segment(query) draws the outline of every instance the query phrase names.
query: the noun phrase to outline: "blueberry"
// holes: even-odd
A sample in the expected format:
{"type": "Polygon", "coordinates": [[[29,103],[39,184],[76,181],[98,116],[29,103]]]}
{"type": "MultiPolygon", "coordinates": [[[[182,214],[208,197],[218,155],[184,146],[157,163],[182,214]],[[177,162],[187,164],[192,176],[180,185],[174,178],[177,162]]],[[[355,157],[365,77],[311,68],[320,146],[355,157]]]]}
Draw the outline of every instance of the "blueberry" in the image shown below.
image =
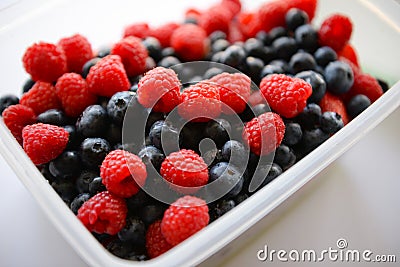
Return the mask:
{"type": "MultiPolygon", "coordinates": [[[[134,93],[128,91],[124,91],[122,92],[118,92],[111,97],[107,105],[107,113],[110,119],[115,123],[119,125],[121,125],[125,116],[126,111],[128,108],[130,104],[130,102],[134,96],[134,93]]],[[[137,102],[136,97],[133,101],[137,102]]]]}
{"type": "Polygon", "coordinates": [[[231,130],[231,126],[229,122],[227,120],[223,119],[218,119],[216,120],[212,120],[207,123],[205,130],[205,135],[210,138],[214,141],[217,147],[222,147],[230,138],[229,133],[230,135],[231,130]]]}
{"type": "Polygon", "coordinates": [[[85,165],[90,168],[97,168],[99,167],[106,156],[110,151],[110,145],[105,139],[99,138],[86,138],[81,144],[80,149],[81,155],[81,159],[84,164],[85,165]]]}
{"type": "MultiPolygon", "coordinates": [[[[150,70],[156,67],[157,65],[155,60],[151,57],[147,57],[146,59],[145,68],[146,70],[150,70]]],[[[131,81],[131,83],[135,83],[138,82],[139,79],[140,81],[141,75],[135,77],[140,77],[135,80],[131,81]]]]}
{"type": "Polygon", "coordinates": [[[212,32],[209,36],[210,42],[213,43],[218,40],[223,39],[227,39],[227,34],[222,31],[216,31],[212,32]]]}
{"type": "Polygon", "coordinates": [[[265,173],[269,167],[268,173],[261,185],[261,187],[265,186],[266,185],[275,179],[280,175],[281,175],[283,171],[281,167],[278,164],[274,163],[271,165],[260,166],[262,167],[260,168],[264,168],[266,169],[265,173]]]}
{"type": "Polygon", "coordinates": [[[62,127],[68,132],[69,136],[69,138],[68,143],[66,148],[69,149],[71,149],[79,147],[81,140],[80,142],[80,137],[76,130],[75,126],[73,125],[66,125],[62,127]]]}
{"type": "Polygon", "coordinates": [[[322,67],[326,67],[329,63],[337,60],[337,55],[335,51],[330,47],[326,46],[324,46],[317,49],[314,54],[315,59],[318,65],[322,67]]]}
{"type": "Polygon", "coordinates": [[[288,146],[292,146],[295,145],[301,141],[302,137],[302,130],[300,124],[292,122],[288,123],[287,122],[285,126],[285,130],[284,137],[282,143],[288,146]]]}
{"type": "Polygon", "coordinates": [[[90,182],[89,187],[89,192],[91,196],[97,195],[96,194],[107,190],[105,186],[102,182],[102,178],[100,177],[96,177],[90,182]]]}
{"type": "Polygon", "coordinates": [[[220,149],[215,148],[204,152],[204,153],[201,154],[201,156],[206,164],[209,166],[217,164],[217,163],[222,161],[222,154],[220,149]]]}
{"type": "Polygon", "coordinates": [[[137,193],[129,198],[126,199],[126,202],[128,207],[128,211],[132,212],[133,213],[137,213],[138,210],[147,205],[151,204],[151,203],[153,199],[145,192],[141,189],[139,189],[138,193],[137,193]]]}
{"type": "Polygon", "coordinates": [[[55,159],[49,163],[49,169],[53,176],[63,178],[70,178],[79,173],[81,164],[80,163],[80,157],[77,151],[65,151],[55,159]]]}
{"type": "Polygon", "coordinates": [[[329,134],[323,131],[319,128],[303,131],[303,137],[301,143],[302,148],[303,152],[307,154],[316,148],[321,144],[327,140],[330,136],[329,134]]]}
{"type": "Polygon", "coordinates": [[[318,34],[317,32],[312,25],[308,24],[300,26],[296,29],[294,37],[299,47],[307,51],[313,52],[317,49],[318,45],[318,34]]]}
{"type": "Polygon", "coordinates": [[[50,184],[53,188],[65,203],[69,206],[72,201],[76,196],[78,194],[72,181],[73,180],[67,179],[56,179],[50,184]]]}
{"type": "Polygon", "coordinates": [[[377,78],[377,80],[383,91],[384,92],[388,91],[389,90],[389,86],[387,82],[379,78],[377,78]]]}
{"type": "Polygon", "coordinates": [[[207,124],[208,123],[196,123],[190,122],[185,124],[181,131],[180,138],[179,142],[182,147],[187,149],[191,149],[197,152],[199,152],[199,144],[201,140],[205,138],[205,128],[207,124]]]}
{"type": "Polygon", "coordinates": [[[135,248],[134,245],[129,242],[122,242],[119,238],[115,238],[110,241],[105,243],[106,244],[105,247],[109,252],[118,257],[122,258],[126,258],[129,256],[131,256],[131,254],[135,248]]]}
{"type": "Polygon", "coordinates": [[[50,109],[38,115],[37,120],[37,122],[59,126],[64,126],[68,124],[68,120],[66,116],[63,111],[55,109],[50,109]]]}
{"type": "Polygon", "coordinates": [[[309,103],[311,104],[307,104],[307,105],[301,113],[297,116],[297,120],[300,125],[301,125],[303,129],[312,129],[319,125],[322,112],[320,106],[314,103],[309,103]]]}
{"type": "Polygon", "coordinates": [[[177,56],[174,49],[171,47],[167,47],[163,49],[162,48],[161,54],[163,59],[164,58],[170,56],[176,57],[177,56]]]}
{"type": "Polygon", "coordinates": [[[243,176],[241,176],[239,171],[236,167],[232,165],[227,162],[220,162],[210,168],[209,173],[209,183],[216,181],[219,188],[232,188],[224,197],[234,197],[238,195],[242,189],[244,180],[243,176]]]}
{"type": "Polygon", "coordinates": [[[79,193],[88,193],[89,191],[89,185],[93,180],[95,178],[99,176],[98,172],[90,170],[83,170],[79,175],[75,182],[76,189],[77,189],[79,193]]]}
{"type": "Polygon", "coordinates": [[[272,44],[272,39],[268,33],[264,31],[261,31],[257,33],[256,38],[257,39],[261,41],[262,41],[265,46],[268,46],[272,44]]]}
{"type": "Polygon", "coordinates": [[[228,65],[232,67],[237,67],[242,63],[243,63],[246,57],[246,53],[244,49],[241,46],[237,45],[230,45],[224,52],[224,54],[223,54],[221,59],[222,63],[228,65]]]}
{"type": "Polygon", "coordinates": [[[323,113],[320,121],[320,126],[323,131],[329,134],[333,134],[340,130],[340,129],[344,127],[344,124],[342,119],[340,115],[335,112],[329,112],[329,111],[323,113]]]}
{"type": "Polygon", "coordinates": [[[248,151],[244,145],[240,142],[236,140],[228,140],[223,146],[221,150],[222,159],[236,166],[239,170],[243,169],[243,166],[249,161],[248,157],[248,151]]]}
{"type": "Polygon", "coordinates": [[[90,194],[86,193],[82,193],[75,197],[71,203],[70,206],[71,211],[76,215],[78,214],[78,211],[81,206],[90,198],[90,194]]]}
{"type": "Polygon", "coordinates": [[[344,62],[340,61],[336,61],[329,63],[325,69],[325,78],[327,85],[327,89],[331,92],[335,94],[343,94],[349,91],[354,81],[354,76],[352,70],[348,64],[344,62]]]}
{"type": "Polygon", "coordinates": [[[140,217],[146,226],[148,226],[156,221],[160,219],[162,219],[165,209],[162,205],[147,205],[142,208],[140,212],[140,217]]]}
{"type": "Polygon", "coordinates": [[[234,198],[234,200],[237,205],[241,203],[248,198],[249,198],[249,195],[246,193],[242,193],[240,194],[234,198]]]}
{"type": "Polygon", "coordinates": [[[155,122],[160,120],[164,120],[165,118],[165,117],[164,113],[155,112],[151,112],[148,116],[146,123],[146,135],[148,135],[150,131],[150,129],[155,122]]]}
{"type": "Polygon", "coordinates": [[[22,89],[22,93],[25,93],[29,91],[33,86],[36,82],[34,81],[30,78],[28,78],[24,83],[22,89]]]}
{"type": "Polygon", "coordinates": [[[225,51],[230,45],[230,44],[227,40],[223,39],[218,39],[220,40],[216,40],[211,46],[211,50],[214,54],[220,52],[225,51]]]}
{"type": "Polygon", "coordinates": [[[78,133],[79,133],[84,137],[100,137],[104,135],[104,131],[108,124],[108,118],[106,110],[102,106],[98,105],[91,105],[86,108],[78,119],[76,123],[76,128],[78,133]]]}
{"type": "Polygon", "coordinates": [[[105,47],[100,48],[97,53],[97,57],[102,58],[108,55],[110,55],[111,51],[111,48],[107,46],[103,46],[105,47]]]}
{"type": "Polygon", "coordinates": [[[281,144],[282,145],[278,146],[275,152],[274,162],[278,164],[284,170],[288,169],[289,168],[295,163],[296,159],[296,157],[292,149],[285,145],[281,144]]]}
{"type": "Polygon", "coordinates": [[[146,228],[144,222],[139,219],[132,217],[130,217],[126,219],[126,223],[125,227],[118,232],[118,237],[121,241],[125,242],[129,242],[128,241],[132,244],[137,245],[144,245],[145,241],[146,228]]]}
{"type": "Polygon", "coordinates": [[[319,74],[313,71],[304,71],[299,73],[294,77],[302,79],[308,83],[312,86],[312,94],[307,100],[308,103],[319,103],[325,94],[326,90],[326,84],[324,78],[319,74]]]}
{"type": "Polygon", "coordinates": [[[165,158],[165,156],[159,149],[154,146],[146,146],[137,154],[148,167],[151,163],[157,171],[159,171],[162,163],[165,158]]]}
{"type": "Polygon", "coordinates": [[[294,38],[285,36],[279,38],[274,41],[272,45],[275,50],[278,57],[283,59],[287,61],[289,61],[293,54],[295,54],[298,48],[297,49],[297,44],[294,38]]]}
{"type": "Polygon", "coordinates": [[[136,83],[134,84],[133,84],[129,90],[130,92],[137,93],[138,88],[138,84],[136,83]]]}
{"type": "Polygon", "coordinates": [[[214,53],[211,57],[211,61],[213,62],[222,63],[222,59],[223,59],[225,53],[223,52],[225,51],[221,51],[214,53]]]}
{"type": "Polygon", "coordinates": [[[208,69],[203,76],[204,79],[209,79],[215,76],[224,72],[222,69],[215,67],[211,67],[213,68],[208,69]]]}
{"type": "Polygon", "coordinates": [[[262,60],[258,58],[252,57],[247,57],[245,61],[245,68],[246,72],[251,79],[257,84],[260,82],[260,74],[264,66],[264,64],[262,60]]]}
{"type": "Polygon", "coordinates": [[[312,55],[308,53],[304,52],[298,52],[291,57],[289,64],[291,68],[293,73],[297,73],[308,70],[313,70],[315,69],[317,64],[316,63],[312,55]]]}
{"type": "Polygon", "coordinates": [[[177,128],[176,128],[171,124],[165,121],[161,120],[154,123],[151,128],[149,134],[149,136],[151,144],[162,151],[166,151],[171,152],[170,150],[175,148],[178,142],[179,138],[179,133],[177,128]]]}
{"type": "Polygon", "coordinates": [[[269,106],[266,104],[258,104],[254,106],[252,110],[253,110],[255,116],[258,116],[267,112],[270,112],[271,111],[269,106]]]}
{"type": "Polygon", "coordinates": [[[175,65],[177,65],[181,63],[181,62],[177,57],[173,56],[168,56],[166,57],[165,57],[158,62],[158,66],[164,67],[165,68],[169,68],[175,65]]]}
{"type": "Polygon", "coordinates": [[[99,62],[101,58],[99,57],[95,57],[89,60],[83,65],[82,69],[82,73],[81,73],[83,78],[86,78],[89,73],[89,72],[91,68],[92,67],[98,63],[96,62],[99,62]]]}
{"type": "Polygon", "coordinates": [[[282,59],[277,59],[275,60],[271,60],[273,61],[269,62],[269,65],[278,66],[282,69],[283,69],[283,73],[290,73],[290,67],[287,61],[286,61],[282,59]]]}
{"type": "Polygon", "coordinates": [[[269,64],[270,65],[265,65],[261,71],[261,76],[260,74],[261,79],[271,74],[281,74],[285,73],[285,71],[281,66],[277,65],[273,65],[269,64]]]}
{"type": "Polygon", "coordinates": [[[269,35],[272,41],[272,42],[279,38],[283,37],[287,37],[288,36],[288,32],[286,28],[284,27],[278,26],[280,27],[276,27],[270,30],[269,35]]]}
{"type": "Polygon", "coordinates": [[[354,118],[357,116],[372,104],[371,103],[370,99],[366,96],[361,94],[358,95],[356,95],[350,99],[346,106],[348,114],[350,115],[350,117],[354,118]]]}
{"type": "Polygon", "coordinates": [[[197,25],[198,23],[197,19],[194,17],[187,17],[185,18],[183,23],[186,24],[192,24],[197,25]]]}
{"type": "Polygon", "coordinates": [[[262,59],[265,55],[265,51],[263,42],[259,40],[254,38],[249,38],[244,44],[244,48],[247,53],[248,56],[256,57],[262,59]]]}
{"type": "Polygon", "coordinates": [[[286,13],[285,18],[287,28],[293,32],[300,26],[308,23],[309,19],[308,15],[302,10],[296,8],[292,8],[286,13]]]}
{"type": "Polygon", "coordinates": [[[19,103],[19,98],[17,96],[13,95],[5,95],[1,97],[0,98],[0,116],[4,110],[8,107],[12,105],[15,105],[19,103]]]}
{"type": "Polygon", "coordinates": [[[49,166],[48,165],[50,164],[45,164],[47,165],[43,165],[43,166],[40,170],[40,171],[43,176],[50,184],[57,179],[57,178],[52,175],[49,170],[49,166]]]}
{"type": "Polygon", "coordinates": [[[150,57],[154,59],[155,61],[159,61],[160,60],[162,56],[161,53],[162,47],[158,39],[157,39],[153,37],[148,37],[142,41],[142,43],[146,48],[150,57]]]}
{"type": "Polygon", "coordinates": [[[224,199],[214,204],[216,205],[213,205],[210,211],[210,220],[213,221],[219,218],[226,213],[231,210],[236,206],[236,204],[234,200],[228,200],[224,199]]]}

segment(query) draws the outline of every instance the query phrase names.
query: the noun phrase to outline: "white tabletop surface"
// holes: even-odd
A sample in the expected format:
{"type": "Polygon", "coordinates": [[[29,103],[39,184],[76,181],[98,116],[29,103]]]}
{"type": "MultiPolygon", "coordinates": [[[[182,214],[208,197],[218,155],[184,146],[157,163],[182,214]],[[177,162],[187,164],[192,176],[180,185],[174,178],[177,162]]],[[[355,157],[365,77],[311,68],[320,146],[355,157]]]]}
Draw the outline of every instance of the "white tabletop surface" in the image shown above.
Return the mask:
{"type": "MultiPolygon", "coordinates": [[[[280,266],[282,262],[262,262],[257,260],[257,252],[266,245],[271,249],[299,250],[312,249],[319,251],[336,246],[336,241],[340,238],[346,239],[348,248],[362,250],[369,249],[375,254],[394,254],[397,258],[397,263],[388,263],[388,266],[398,266],[400,259],[400,211],[399,207],[400,201],[400,147],[399,134],[400,108],[347,152],[328,167],[289,199],[242,236],[227,250],[221,251],[226,255],[225,266],[280,266]]],[[[0,155],[0,167],[2,192],[0,196],[0,267],[52,266],[79,267],[87,266],[51,224],[30,195],[0,155]]],[[[212,257],[204,262],[201,266],[214,266],[220,263],[212,257]]],[[[325,265],[338,263],[326,261],[325,265]]],[[[358,265],[365,266],[365,262],[358,265]]]]}

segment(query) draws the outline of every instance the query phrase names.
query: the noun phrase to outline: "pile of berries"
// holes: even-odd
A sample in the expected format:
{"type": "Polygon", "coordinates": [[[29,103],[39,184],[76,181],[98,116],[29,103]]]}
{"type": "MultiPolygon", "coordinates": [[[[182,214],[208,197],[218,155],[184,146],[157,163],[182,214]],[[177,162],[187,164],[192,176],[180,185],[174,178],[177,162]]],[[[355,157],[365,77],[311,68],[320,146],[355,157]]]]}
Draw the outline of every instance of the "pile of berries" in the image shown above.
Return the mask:
{"type": "Polygon", "coordinates": [[[31,78],[24,84],[22,98],[10,95],[0,97],[0,110],[5,124],[49,183],[93,235],[112,253],[119,257],[134,260],[144,260],[158,256],[207,226],[250,196],[249,185],[257,165],[264,158],[274,154],[273,163],[261,167],[265,178],[261,184],[266,185],[333,135],[380,97],[388,88],[386,83],[362,72],[356,52],[350,41],[353,26],[350,18],[342,14],[334,14],[324,20],[318,29],[311,23],[317,8],[317,0],[276,0],[267,2],[254,11],[244,11],[239,0],[222,0],[206,10],[188,9],[182,23],[171,22],[154,28],[144,22],[126,26],[122,39],[106,49],[95,52],[86,38],[79,34],[63,38],[56,44],[41,42],[30,45],[23,57],[23,66],[31,78]],[[193,76],[189,86],[181,83],[180,74],[169,67],[191,61],[210,61],[227,65],[241,72],[229,73],[222,68],[212,67],[200,76],[193,76]],[[166,204],[146,193],[142,186],[154,182],[154,173],[176,187],[177,197],[171,204],[166,204]],[[197,188],[215,181],[232,185],[230,191],[224,196],[209,203],[195,195],[197,188]],[[129,120],[135,123],[145,119],[145,139],[127,143],[122,140],[124,119],[128,109],[132,110],[129,120]],[[181,130],[166,117],[175,109],[182,120],[188,121],[181,130]],[[205,151],[201,146],[203,139],[212,139],[216,146],[205,151]],[[232,124],[229,118],[239,116],[242,125],[232,124]],[[179,147],[171,152],[170,142],[179,143],[179,147]],[[253,88],[252,83],[260,87],[258,91],[253,88]]]}

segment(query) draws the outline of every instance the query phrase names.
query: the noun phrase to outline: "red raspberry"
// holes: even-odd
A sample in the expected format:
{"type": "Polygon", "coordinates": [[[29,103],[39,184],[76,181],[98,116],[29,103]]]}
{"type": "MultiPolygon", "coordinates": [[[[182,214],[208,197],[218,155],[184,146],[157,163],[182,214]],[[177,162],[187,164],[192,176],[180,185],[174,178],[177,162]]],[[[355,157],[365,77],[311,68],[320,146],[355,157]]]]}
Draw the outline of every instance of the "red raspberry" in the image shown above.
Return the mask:
{"type": "Polygon", "coordinates": [[[57,80],[57,78],[67,71],[67,59],[65,54],[63,50],[55,45],[50,43],[43,42],[39,42],[32,45],[33,46],[28,47],[23,56],[23,64],[25,69],[31,76],[34,81],[38,81],[39,80],[49,82],[53,82],[57,80]]]}
{"type": "Polygon", "coordinates": [[[253,107],[259,104],[267,104],[266,101],[266,100],[261,92],[262,91],[256,90],[258,91],[253,91],[249,97],[248,102],[250,105],[251,106],[253,107]]]}
{"type": "Polygon", "coordinates": [[[221,9],[228,10],[230,13],[230,20],[231,20],[238,14],[239,14],[242,8],[242,6],[240,0],[222,0],[221,5],[221,9]]]}
{"type": "Polygon", "coordinates": [[[274,75],[269,75],[262,80],[260,85],[260,89],[263,95],[267,101],[271,108],[281,115],[287,118],[292,118],[296,116],[301,113],[306,105],[307,98],[312,94],[312,88],[310,84],[301,79],[297,78],[293,78],[283,74],[272,74],[274,75]]]}
{"type": "Polygon", "coordinates": [[[141,186],[144,186],[147,176],[146,166],[139,157],[127,151],[121,150],[114,150],[105,157],[100,168],[100,174],[103,183],[110,192],[120,197],[127,198],[136,194],[139,190],[141,186]]]}
{"type": "Polygon", "coordinates": [[[38,115],[50,109],[61,109],[61,104],[56,94],[55,88],[52,84],[45,82],[37,81],[30,90],[26,93],[21,96],[20,104],[27,106],[33,109],[36,114],[38,115]]]}
{"type": "Polygon", "coordinates": [[[96,103],[98,97],[89,91],[88,86],[85,80],[79,74],[75,73],[66,73],[58,79],[55,87],[57,95],[60,100],[66,115],[72,117],[77,117],[83,112],[85,108],[96,103]]]}
{"type": "Polygon", "coordinates": [[[146,234],[146,245],[147,253],[150,258],[154,258],[164,253],[173,247],[172,245],[168,243],[164,237],[161,232],[161,220],[158,220],[149,226],[147,231],[146,234]]]}
{"type": "Polygon", "coordinates": [[[29,125],[24,127],[22,131],[23,143],[23,147],[26,153],[30,158],[35,165],[45,164],[59,156],[65,148],[68,142],[69,138],[69,134],[64,128],[53,125],[46,124],[40,123],[29,125]]]}
{"type": "Polygon", "coordinates": [[[164,47],[169,47],[170,45],[170,40],[173,33],[179,26],[179,24],[175,23],[168,23],[156,28],[155,28],[150,31],[150,36],[152,36],[159,40],[160,44],[164,47]]]}
{"type": "Polygon", "coordinates": [[[341,116],[344,123],[346,125],[349,121],[349,117],[347,113],[345,105],[341,99],[339,97],[328,92],[326,92],[326,93],[322,99],[319,104],[323,113],[328,111],[335,112],[341,116]]]}
{"type": "Polygon", "coordinates": [[[360,73],[354,80],[353,86],[351,87],[349,91],[346,95],[346,99],[349,99],[354,96],[358,94],[362,94],[367,96],[371,101],[371,103],[375,102],[383,93],[383,91],[380,85],[376,79],[370,75],[368,74],[360,73]]]}
{"type": "Polygon", "coordinates": [[[245,40],[245,37],[241,30],[241,26],[239,22],[235,20],[236,21],[231,22],[230,27],[229,25],[228,40],[230,43],[241,42],[245,40]]]}
{"type": "Polygon", "coordinates": [[[256,36],[258,32],[262,30],[262,26],[260,22],[260,19],[257,13],[249,12],[243,12],[238,15],[239,26],[243,34],[248,38],[252,38],[256,36]]]}
{"type": "Polygon", "coordinates": [[[297,8],[302,10],[307,13],[308,16],[310,21],[314,18],[318,4],[318,0],[287,0],[287,4],[288,4],[290,8],[297,8]]]}
{"type": "Polygon", "coordinates": [[[348,64],[351,68],[354,76],[354,80],[356,80],[359,75],[362,74],[362,70],[355,64],[349,59],[345,57],[341,56],[340,55],[339,60],[344,62],[348,64]]]}
{"type": "Polygon", "coordinates": [[[215,31],[222,31],[226,33],[228,33],[230,24],[231,14],[227,9],[222,9],[221,7],[223,6],[219,6],[216,8],[211,8],[209,9],[205,12],[203,12],[199,19],[199,26],[203,28],[206,32],[208,36],[209,35],[215,31]]]}
{"type": "Polygon", "coordinates": [[[210,79],[209,82],[215,83],[220,86],[217,87],[219,91],[221,101],[229,107],[222,105],[222,111],[226,114],[241,113],[245,110],[248,99],[250,95],[251,79],[247,76],[241,73],[236,73],[232,74],[226,73],[222,73],[215,76],[210,79]],[[230,107],[231,109],[227,108],[230,107]]]}
{"type": "Polygon", "coordinates": [[[163,67],[157,67],[145,73],[144,77],[140,79],[137,92],[138,100],[140,104],[147,108],[152,108],[156,112],[169,112],[175,108],[179,104],[181,100],[180,91],[181,84],[176,73],[171,69],[167,69],[163,67]]]}
{"type": "Polygon", "coordinates": [[[187,88],[183,91],[181,95],[182,99],[182,103],[178,107],[178,112],[182,118],[189,120],[187,121],[201,122],[205,122],[210,120],[219,116],[221,112],[221,104],[219,90],[215,84],[204,81],[205,82],[200,82],[187,88]]]}
{"type": "Polygon", "coordinates": [[[163,162],[161,166],[160,173],[165,180],[176,185],[184,187],[198,187],[207,184],[208,180],[208,171],[207,166],[203,159],[197,154],[191,150],[181,149],[180,151],[174,152],[167,156],[163,162]]]}
{"type": "Polygon", "coordinates": [[[193,24],[184,24],[175,30],[171,37],[171,45],[182,60],[189,61],[194,61],[203,59],[207,53],[209,48],[209,40],[205,31],[205,30],[198,26],[193,24]]]}
{"type": "Polygon", "coordinates": [[[81,73],[84,64],[89,60],[93,58],[93,53],[91,45],[87,39],[87,38],[79,34],[75,34],[75,35],[68,37],[60,39],[58,44],[63,50],[66,56],[67,62],[68,71],[71,72],[81,73]]]}
{"type": "Polygon", "coordinates": [[[26,106],[19,104],[13,105],[8,107],[4,110],[2,114],[4,122],[12,134],[22,146],[22,129],[27,125],[32,124],[36,122],[36,116],[33,110],[26,106]]]}
{"type": "Polygon", "coordinates": [[[88,86],[90,92],[97,95],[103,96],[110,97],[116,93],[122,91],[126,91],[130,88],[130,84],[120,57],[116,55],[110,55],[103,58],[92,67],[91,67],[86,79],[88,86]]]}
{"type": "Polygon", "coordinates": [[[275,113],[271,112],[266,113],[262,114],[248,122],[244,127],[242,135],[243,139],[247,144],[252,152],[257,155],[267,155],[275,150],[281,143],[284,136],[285,130],[285,125],[283,121],[279,115],[275,113]]]}
{"type": "Polygon", "coordinates": [[[185,18],[192,18],[198,21],[198,20],[200,17],[202,13],[201,11],[195,8],[190,8],[185,11],[185,18]]]}
{"type": "Polygon", "coordinates": [[[329,46],[336,51],[342,50],[351,38],[352,30],[352,24],[351,20],[347,16],[339,14],[333,14],[324,20],[318,32],[319,37],[319,41],[322,46],[329,46]]]}
{"type": "Polygon", "coordinates": [[[349,43],[345,45],[343,49],[338,52],[338,57],[341,58],[345,58],[352,62],[353,64],[359,68],[360,67],[357,54],[355,48],[349,43]]]}
{"type": "Polygon", "coordinates": [[[196,197],[190,196],[183,196],[173,203],[170,206],[165,212],[161,224],[161,231],[167,242],[173,245],[176,245],[188,238],[208,225],[209,221],[208,207],[205,201],[196,197]]]}
{"type": "Polygon", "coordinates": [[[130,36],[132,36],[137,37],[142,39],[148,37],[150,33],[150,28],[148,24],[146,23],[134,23],[125,27],[123,35],[124,38],[130,36]]]}
{"type": "Polygon", "coordinates": [[[77,215],[78,219],[82,222],[89,231],[94,232],[101,234],[105,233],[111,235],[115,235],[125,226],[126,222],[127,210],[128,212],[127,206],[125,200],[119,197],[114,195],[107,191],[103,191],[95,195],[85,202],[83,204],[79,209],[77,215]]]}
{"type": "Polygon", "coordinates": [[[262,30],[268,32],[272,29],[279,26],[285,26],[285,16],[287,12],[290,8],[286,2],[286,1],[277,0],[273,0],[275,1],[267,2],[261,6],[258,12],[259,19],[261,24],[262,30]]]}
{"type": "Polygon", "coordinates": [[[111,54],[120,56],[123,64],[125,68],[127,75],[132,77],[137,75],[144,74],[146,67],[146,60],[148,56],[148,52],[145,46],[144,46],[139,38],[131,36],[128,36],[116,43],[111,50],[111,54]]]}

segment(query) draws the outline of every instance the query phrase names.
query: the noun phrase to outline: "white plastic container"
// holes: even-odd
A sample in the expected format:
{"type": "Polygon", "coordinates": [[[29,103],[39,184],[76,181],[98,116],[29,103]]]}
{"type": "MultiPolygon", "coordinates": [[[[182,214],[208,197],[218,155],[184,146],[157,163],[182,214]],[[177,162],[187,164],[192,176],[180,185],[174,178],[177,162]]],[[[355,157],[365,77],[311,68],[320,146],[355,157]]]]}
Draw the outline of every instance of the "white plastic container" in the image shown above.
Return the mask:
{"type": "MultiPolygon", "coordinates": [[[[400,83],[395,84],[400,78],[398,67],[400,60],[400,34],[399,25],[381,11],[387,9],[393,14],[400,14],[400,7],[392,0],[379,1],[353,0],[320,0],[316,24],[329,14],[339,12],[350,15],[354,24],[353,42],[358,51],[364,71],[388,80],[393,87],[369,108],[326,142],[279,177],[233,210],[178,246],[158,258],[145,262],[133,262],[120,259],[112,255],[102,247],[76,218],[38,171],[0,120],[0,152],[60,232],[82,258],[89,264],[95,266],[191,266],[199,263],[217,252],[265,216],[372,129],[400,105],[400,83]]],[[[215,1],[207,0],[197,4],[191,4],[179,1],[174,4],[164,1],[149,0],[143,3],[119,0],[112,2],[112,9],[107,1],[50,1],[13,1],[0,12],[0,39],[1,43],[0,56],[0,71],[3,75],[0,94],[11,93],[18,93],[26,77],[20,59],[27,46],[39,40],[55,42],[60,38],[78,32],[88,37],[94,47],[114,42],[119,39],[124,26],[135,21],[148,21],[155,24],[176,20],[189,5],[204,7],[215,1]]],[[[263,1],[244,1],[247,6],[256,7],[263,1]]]]}

